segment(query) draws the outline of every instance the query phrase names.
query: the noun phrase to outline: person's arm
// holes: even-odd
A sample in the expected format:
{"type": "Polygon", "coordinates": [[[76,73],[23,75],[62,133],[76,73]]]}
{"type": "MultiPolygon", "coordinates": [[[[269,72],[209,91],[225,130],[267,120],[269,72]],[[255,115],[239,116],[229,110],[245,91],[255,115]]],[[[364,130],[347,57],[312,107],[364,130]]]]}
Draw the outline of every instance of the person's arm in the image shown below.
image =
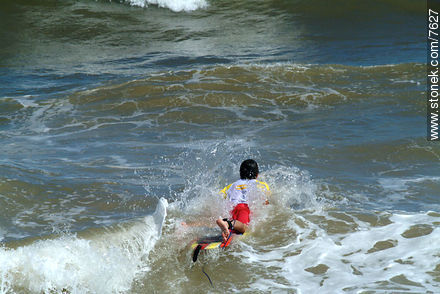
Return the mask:
{"type": "Polygon", "coordinates": [[[260,189],[261,189],[266,197],[264,204],[267,205],[269,204],[269,199],[271,195],[271,191],[267,183],[260,181],[257,180],[259,190],[260,189]]]}
{"type": "Polygon", "coordinates": [[[225,200],[227,197],[227,192],[232,185],[232,183],[230,184],[224,188],[218,193],[221,194],[224,198],[225,200]]]}

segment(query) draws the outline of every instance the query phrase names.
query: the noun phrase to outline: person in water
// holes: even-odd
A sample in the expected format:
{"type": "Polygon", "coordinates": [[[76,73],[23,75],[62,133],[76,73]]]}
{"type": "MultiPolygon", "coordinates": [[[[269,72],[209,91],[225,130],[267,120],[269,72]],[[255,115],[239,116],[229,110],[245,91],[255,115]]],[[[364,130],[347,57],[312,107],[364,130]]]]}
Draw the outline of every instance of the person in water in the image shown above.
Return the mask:
{"type": "Polygon", "coordinates": [[[270,193],[269,186],[265,183],[257,180],[259,173],[258,163],[252,159],[248,159],[243,161],[240,167],[240,180],[237,181],[225,187],[225,188],[219,192],[232,204],[233,208],[231,212],[231,218],[221,218],[217,219],[216,224],[220,227],[224,241],[226,241],[230,235],[230,231],[234,231],[238,233],[243,233],[247,230],[250,219],[251,212],[248,205],[249,196],[259,192],[266,196],[265,204],[269,204],[267,197],[270,193]]]}

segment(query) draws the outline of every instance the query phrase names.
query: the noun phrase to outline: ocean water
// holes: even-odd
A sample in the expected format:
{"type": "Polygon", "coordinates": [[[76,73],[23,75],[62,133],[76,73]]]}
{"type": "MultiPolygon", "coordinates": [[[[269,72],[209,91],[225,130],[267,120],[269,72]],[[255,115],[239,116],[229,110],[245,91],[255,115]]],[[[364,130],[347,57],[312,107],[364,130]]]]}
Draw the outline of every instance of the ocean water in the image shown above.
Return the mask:
{"type": "Polygon", "coordinates": [[[90,0],[4,0],[0,4],[0,294],[13,293],[440,293],[440,145],[426,140],[425,98],[426,94],[426,1],[417,0],[355,1],[293,0],[128,0],[124,1],[90,0]],[[252,157],[260,163],[260,178],[272,187],[271,205],[251,202],[253,212],[249,235],[234,242],[231,247],[201,255],[196,263],[191,262],[190,242],[214,225],[215,219],[229,213],[217,191],[238,178],[240,161],[252,157]],[[198,222],[202,227],[183,225],[198,222]]]}

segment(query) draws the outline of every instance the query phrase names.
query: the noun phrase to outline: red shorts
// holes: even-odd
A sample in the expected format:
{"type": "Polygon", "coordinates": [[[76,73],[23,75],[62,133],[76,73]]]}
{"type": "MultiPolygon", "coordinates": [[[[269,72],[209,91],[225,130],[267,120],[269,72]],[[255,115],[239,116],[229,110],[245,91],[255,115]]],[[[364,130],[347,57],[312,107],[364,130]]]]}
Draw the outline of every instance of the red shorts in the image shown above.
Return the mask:
{"type": "Polygon", "coordinates": [[[232,211],[231,212],[232,218],[233,220],[237,220],[243,223],[244,224],[248,225],[250,221],[250,210],[247,204],[243,203],[239,203],[241,204],[236,205],[232,211]]]}

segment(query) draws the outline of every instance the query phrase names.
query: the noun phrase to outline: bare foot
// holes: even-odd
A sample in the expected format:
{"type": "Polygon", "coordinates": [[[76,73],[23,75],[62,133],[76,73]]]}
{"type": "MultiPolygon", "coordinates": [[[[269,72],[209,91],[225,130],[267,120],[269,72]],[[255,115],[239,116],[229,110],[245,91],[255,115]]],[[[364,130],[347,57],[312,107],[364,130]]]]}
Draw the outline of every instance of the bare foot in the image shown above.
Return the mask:
{"type": "Polygon", "coordinates": [[[222,232],[222,236],[224,241],[227,241],[228,238],[230,233],[228,227],[228,223],[220,218],[216,221],[217,224],[220,228],[222,232]]]}

